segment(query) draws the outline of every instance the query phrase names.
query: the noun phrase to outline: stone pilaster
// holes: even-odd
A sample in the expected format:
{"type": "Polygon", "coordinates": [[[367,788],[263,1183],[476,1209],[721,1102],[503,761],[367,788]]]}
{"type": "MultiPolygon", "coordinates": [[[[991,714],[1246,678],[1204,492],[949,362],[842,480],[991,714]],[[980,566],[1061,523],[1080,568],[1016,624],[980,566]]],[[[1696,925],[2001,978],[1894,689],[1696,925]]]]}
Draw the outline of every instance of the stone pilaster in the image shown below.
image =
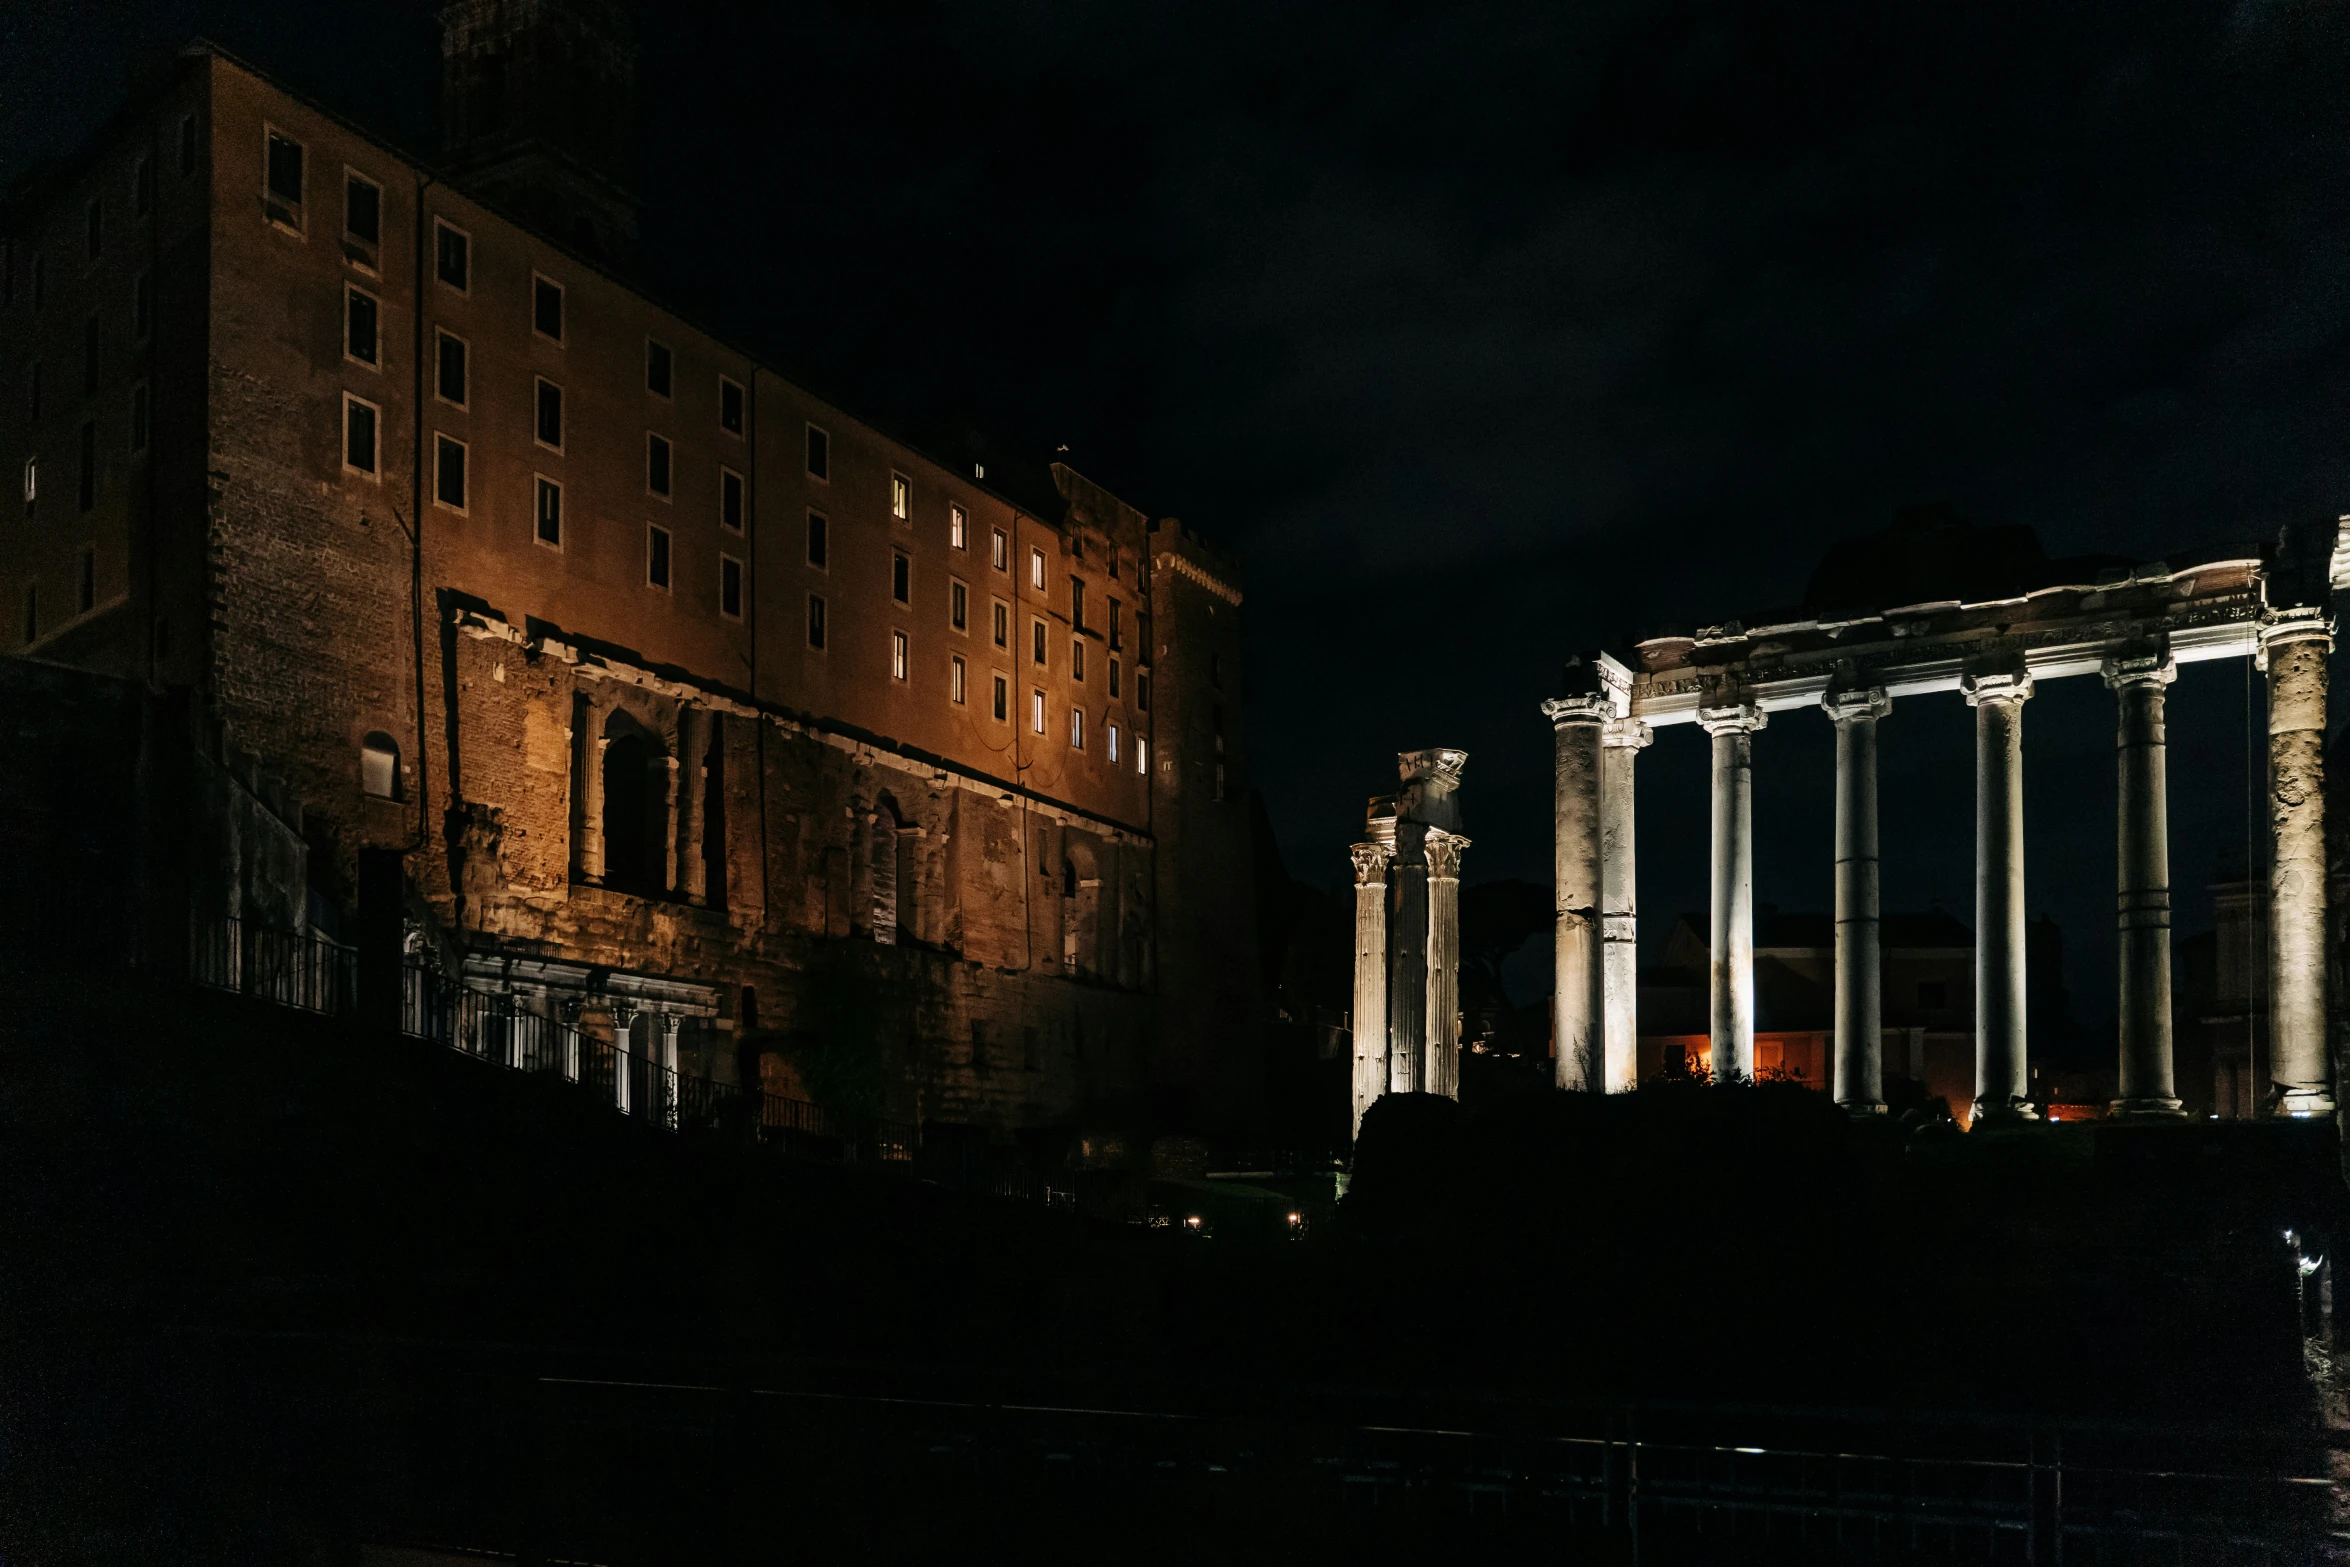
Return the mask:
{"type": "Polygon", "coordinates": [[[680,828],[680,760],[675,754],[664,758],[663,780],[664,827],[662,851],[663,856],[662,891],[671,892],[678,888],[680,828]]]}
{"type": "Polygon", "coordinates": [[[1351,1021],[1353,1058],[1352,1133],[1359,1136],[1362,1119],[1370,1104],[1387,1091],[1389,1078],[1387,1011],[1387,893],[1386,868],[1393,855],[1392,847],[1373,842],[1352,845],[1351,854],[1356,876],[1356,935],[1354,1001],[1351,1021]]]}
{"type": "Polygon", "coordinates": [[[701,709],[689,705],[679,712],[680,757],[678,814],[682,830],[676,886],[687,899],[698,905],[706,902],[707,872],[704,849],[706,828],[704,806],[707,776],[706,755],[709,747],[710,717],[701,709]]]}
{"type": "Polygon", "coordinates": [[[1702,707],[1698,720],[1712,741],[1711,824],[1711,888],[1709,930],[1711,1076],[1718,1082],[1742,1081],[1752,1078],[1754,1005],[1752,889],[1751,738],[1768,721],[1759,707],[1749,704],[1702,707]]]}
{"type": "MultiPolygon", "coordinates": [[[[609,743],[605,737],[588,734],[582,740],[580,874],[583,881],[600,884],[605,874],[605,849],[603,823],[605,796],[605,758],[609,743]]],[[[592,723],[595,716],[591,710],[589,718],[592,723]]]]}
{"type": "Polygon", "coordinates": [[[1635,761],[1654,736],[1648,725],[1633,718],[1616,718],[1604,726],[1600,789],[1600,875],[1602,918],[1603,1091],[1624,1093],[1636,1086],[1638,957],[1635,803],[1635,761]]]}
{"type": "Polygon", "coordinates": [[[2021,753],[2021,713],[2034,688],[2030,674],[2018,669],[1966,675],[1961,686],[1977,717],[1977,826],[1976,1099],[1971,1124],[2038,1117],[2030,1100],[2026,1026],[2026,941],[2024,887],[2024,828],[2021,753]]]}
{"type": "Polygon", "coordinates": [[[1891,709],[1882,687],[1832,687],[1821,700],[1836,729],[1834,1011],[1833,1095],[1849,1114],[1883,1113],[1881,922],[1877,771],[1877,724],[1891,709]]]}
{"type": "Polygon", "coordinates": [[[1600,878],[1602,730],[1613,714],[1613,702],[1601,693],[1547,699],[1541,709],[1554,724],[1554,969],[1553,1032],[1556,1085],[1568,1091],[1601,1091],[1604,1087],[1604,1010],[1600,878]]]}
{"type": "Polygon", "coordinates": [[[2271,1113],[2304,1118],[2332,1113],[2336,1104],[2329,1066],[2326,1021],[2327,868],[2323,763],[2331,624],[2322,610],[2313,608],[2273,609],[2261,632],[2260,650],[2269,685],[2269,799],[2273,846],[2270,895],[2270,1007],[2271,1113]]]}
{"type": "Polygon", "coordinates": [[[2118,1096],[2111,1107],[2115,1117],[2176,1118],[2183,1112],[2174,1088],[2172,1023],[2171,906],[2168,876],[2165,688],[2175,677],[2175,665],[2165,652],[2120,654],[2106,659],[2102,673],[2117,702],[2117,921],[2119,996],[2118,1096]]]}
{"type": "Polygon", "coordinates": [[[1433,826],[1427,830],[1425,844],[1428,867],[1429,912],[1426,1047],[1427,1071],[1423,1091],[1457,1099],[1459,1095],[1459,1025],[1458,956],[1459,947],[1458,866],[1471,840],[1433,826]]]}

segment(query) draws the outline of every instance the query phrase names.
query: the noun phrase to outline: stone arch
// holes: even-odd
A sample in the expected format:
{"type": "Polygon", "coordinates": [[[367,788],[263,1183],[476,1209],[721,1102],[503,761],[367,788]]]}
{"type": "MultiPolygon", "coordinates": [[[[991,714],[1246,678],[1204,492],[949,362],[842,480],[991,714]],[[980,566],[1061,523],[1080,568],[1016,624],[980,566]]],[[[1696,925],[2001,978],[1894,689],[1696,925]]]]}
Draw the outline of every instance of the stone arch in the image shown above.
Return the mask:
{"type": "Polygon", "coordinates": [[[671,772],[668,749],[661,734],[623,708],[615,708],[604,718],[602,754],[602,821],[605,886],[649,897],[666,891],[671,772]]]}
{"type": "Polygon", "coordinates": [[[1098,975],[1101,971],[1101,877],[1095,846],[1081,834],[1064,831],[1063,838],[1062,895],[1064,969],[1074,975],[1098,975]]]}
{"type": "Polygon", "coordinates": [[[387,733],[376,729],[367,733],[361,741],[359,753],[359,774],[363,793],[371,797],[392,800],[401,799],[400,753],[397,742],[387,733]]]}

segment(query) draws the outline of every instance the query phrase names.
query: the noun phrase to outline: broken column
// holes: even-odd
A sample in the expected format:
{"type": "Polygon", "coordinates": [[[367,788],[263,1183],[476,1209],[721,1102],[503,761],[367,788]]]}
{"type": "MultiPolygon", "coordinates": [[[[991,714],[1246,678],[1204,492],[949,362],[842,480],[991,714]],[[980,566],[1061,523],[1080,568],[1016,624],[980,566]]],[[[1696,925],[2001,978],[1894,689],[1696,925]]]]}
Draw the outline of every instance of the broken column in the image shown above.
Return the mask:
{"type": "Polygon", "coordinates": [[[1369,1105],[1388,1089],[1386,868],[1393,855],[1392,846],[1373,841],[1355,844],[1350,851],[1356,876],[1355,984],[1351,1023],[1353,1058],[1352,1131],[1357,1136],[1369,1105]]]}
{"type": "Polygon", "coordinates": [[[2117,1118],[2176,1118],[2182,1113],[2173,1078],[2170,891],[2168,883],[2165,687],[2175,676],[2175,666],[2166,651],[2140,650],[2107,657],[2102,673],[2117,699],[2117,917],[2119,996],[2118,1096],[2110,1108],[2117,1118]]]}
{"type": "Polygon", "coordinates": [[[1718,1082],[1746,1081],[1753,1076],[1754,995],[1752,898],[1751,738],[1768,720],[1758,705],[1736,703],[1700,708],[1699,721],[1712,740],[1711,827],[1711,889],[1709,931],[1711,1077],[1718,1082]]]}
{"type": "Polygon", "coordinates": [[[1833,684],[1821,701],[1836,730],[1833,1099],[1850,1114],[1883,1113],[1880,886],[1877,780],[1877,722],[1889,712],[1890,702],[1882,687],[1833,684]]]}
{"type": "Polygon", "coordinates": [[[2323,765],[2331,627],[2322,607],[2273,608],[2260,631],[2260,652],[2269,682],[2269,798],[2273,845],[2270,898],[2270,951],[2271,1113],[2305,1118],[2333,1113],[2334,1104],[2327,1052],[2325,1004],[2327,871],[2323,765]]]}
{"type": "Polygon", "coordinates": [[[1598,685],[1596,667],[1576,659],[1565,670],[1569,694],[1544,701],[1542,711],[1554,724],[1554,965],[1553,1032],[1555,1085],[1569,1091],[1601,1091],[1605,1088],[1603,934],[1601,924],[1601,786],[1603,728],[1614,715],[1613,701],[1598,685]]]}
{"type": "Polygon", "coordinates": [[[1602,919],[1603,1092],[1630,1092],[1637,1078],[1637,994],[1638,980],[1634,764],[1641,749],[1651,743],[1652,730],[1642,721],[1627,717],[1610,719],[1603,730],[1600,790],[1600,880],[1602,919]]]}
{"type": "Polygon", "coordinates": [[[2026,1026],[2026,954],[2021,712],[2033,689],[2032,677],[2019,666],[1964,675],[1961,687],[1977,718],[1977,827],[1976,1098],[1971,1122],[2037,1119],[2029,1091],[2026,1026]]]}

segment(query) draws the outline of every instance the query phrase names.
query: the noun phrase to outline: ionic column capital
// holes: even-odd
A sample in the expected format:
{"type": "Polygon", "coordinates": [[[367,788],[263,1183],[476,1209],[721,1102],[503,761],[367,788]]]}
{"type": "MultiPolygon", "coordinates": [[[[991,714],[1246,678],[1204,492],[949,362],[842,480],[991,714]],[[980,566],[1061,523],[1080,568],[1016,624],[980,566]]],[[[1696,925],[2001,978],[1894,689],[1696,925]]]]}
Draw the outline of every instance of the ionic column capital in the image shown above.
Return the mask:
{"type": "Polygon", "coordinates": [[[1611,698],[1603,694],[1547,698],[1541,705],[1542,712],[1559,728],[1577,724],[1604,725],[1614,717],[1614,705],[1611,698]]]}
{"type": "Polygon", "coordinates": [[[1603,729],[1602,738],[1603,745],[1610,748],[1637,751],[1651,744],[1654,737],[1652,727],[1640,720],[1628,717],[1609,718],[1603,729]]]}
{"type": "Polygon", "coordinates": [[[1383,874],[1395,851],[1392,845],[1375,842],[1363,842],[1352,845],[1349,852],[1355,869],[1357,884],[1367,886],[1384,885],[1383,874]]]}
{"type": "Polygon", "coordinates": [[[1425,847],[1431,878],[1457,878],[1461,858],[1471,845],[1471,840],[1463,835],[1432,827],[1426,831],[1425,847]]]}
{"type": "Polygon", "coordinates": [[[1962,675],[1961,688],[1968,706],[1979,706],[1986,703],[2005,703],[2019,705],[2031,697],[2034,690],[2033,677],[2022,669],[2011,669],[1962,675]]]}
{"type": "Polygon", "coordinates": [[[1767,714],[1756,704],[1740,703],[1731,705],[1700,707],[1698,717],[1699,726],[1709,735],[1718,736],[1727,733],[1753,733],[1767,726],[1767,714]]]}
{"type": "Polygon", "coordinates": [[[1831,720],[1839,725],[1864,719],[1877,721],[1890,713],[1891,699],[1883,686],[1852,687],[1832,687],[1823,693],[1821,699],[1822,709],[1831,720]]]}
{"type": "Polygon", "coordinates": [[[2158,689],[2176,679],[2176,665],[2168,651],[2156,653],[2109,654],[2102,662],[2102,675],[2108,687],[2117,691],[2134,686],[2152,686],[2158,689]]]}

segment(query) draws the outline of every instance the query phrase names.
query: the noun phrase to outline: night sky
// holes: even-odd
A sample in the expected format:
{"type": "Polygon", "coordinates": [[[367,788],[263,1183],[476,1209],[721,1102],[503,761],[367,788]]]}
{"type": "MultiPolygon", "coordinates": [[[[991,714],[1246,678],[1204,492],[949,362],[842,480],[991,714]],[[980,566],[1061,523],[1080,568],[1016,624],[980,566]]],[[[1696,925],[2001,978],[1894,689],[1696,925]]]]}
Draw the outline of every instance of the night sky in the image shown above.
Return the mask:
{"type": "MultiPolygon", "coordinates": [[[[1398,748],[1466,747],[1470,879],[1549,874],[1549,728],[1536,712],[1565,650],[1793,602],[1825,545],[1922,501],[2037,529],[2049,552],[2159,557],[2350,509],[2350,13],[2318,4],[1849,5],[1800,0],[1656,5],[829,4],[658,6],[642,32],[647,265],[657,291],[846,405],[927,445],[971,437],[1067,459],[1152,512],[1180,514],[1242,561],[1251,641],[1249,716],[1257,776],[1292,874],[1332,886],[1398,748]]],[[[0,16],[0,178],[70,149],[119,101],[139,53],[203,31],[399,142],[434,145],[437,44],[429,6],[18,1],[0,16]]],[[[2094,680],[2048,683],[2025,714],[2031,906],[2064,924],[2074,1008],[2092,1022],[2111,1015],[2112,700],[2094,680]]],[[[1946,907],[1972,921],[1971,715],[1956,695],[1902,702],[1883,728],[1886,908],[1946,907]]],[[[2246,666],[2193,665],[2172,689],[2173,864],[2183,931],[2209,923],[2203,883],[2246,832],[2246,666]]],[[[1758,899],[1800,909],[1830,906],[1831,730],[1817,714],[1781,713],[1755,744],[1758,899]]],[[[1652,938],[1705,897],[1704,738],[1668,730],[1642,761],[1641,896],[1652,938]]]]}

